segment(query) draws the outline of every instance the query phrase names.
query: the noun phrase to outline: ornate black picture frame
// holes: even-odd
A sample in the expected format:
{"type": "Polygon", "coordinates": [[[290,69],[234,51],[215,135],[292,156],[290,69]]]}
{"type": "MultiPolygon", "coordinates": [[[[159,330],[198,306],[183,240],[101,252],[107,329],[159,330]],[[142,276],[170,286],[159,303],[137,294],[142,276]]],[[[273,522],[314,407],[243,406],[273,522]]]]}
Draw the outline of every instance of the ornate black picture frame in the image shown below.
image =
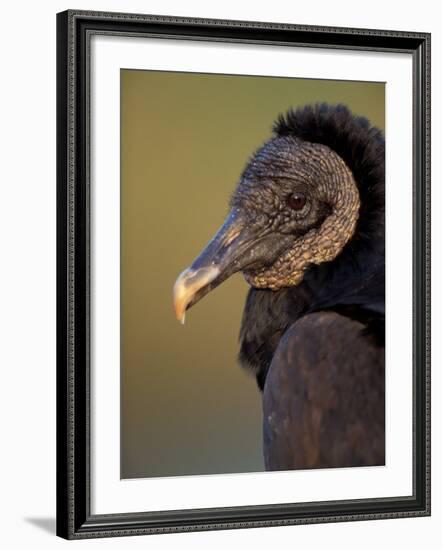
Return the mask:
{"type": "Polygon", "coordinates": [[[221,529],[421,516],[430,515],[430,34],[422,33],[308,26],[266,23],[180,18],[174,17],[93,12],[69,10],[57,15],[57,349],[57,534],[67,539],[221,529]],[[90,267],[89,228],[91,215],[89,197],[89,43],[93,34],[161,37],[182,40],[214,41],[359,50],[411,54],[413,59],[413,193],[413,261],[414,361],[413,382],[413,496],[395,497],[342,501],[314,502],[148,512],[91,515],[90,490],[90,267]]]}

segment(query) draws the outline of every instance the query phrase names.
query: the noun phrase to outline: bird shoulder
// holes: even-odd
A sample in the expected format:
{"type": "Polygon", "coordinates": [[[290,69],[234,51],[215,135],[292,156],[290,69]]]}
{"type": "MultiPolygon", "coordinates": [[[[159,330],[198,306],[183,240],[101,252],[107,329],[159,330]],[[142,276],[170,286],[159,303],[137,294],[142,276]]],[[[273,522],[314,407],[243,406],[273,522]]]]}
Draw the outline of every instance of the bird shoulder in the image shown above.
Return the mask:
{"type": "Polygon", "coordinates": [[[331,311],[308,314],[292,324],[281,339],[268,371],[263,394],[264,432],[264,455],[267,469],[274,470],[354,466],[383,464],[385,451],[384,432],[385,411],[384,406],[384,350],[364,334],[365,326],[361,322],[331,311]]]}

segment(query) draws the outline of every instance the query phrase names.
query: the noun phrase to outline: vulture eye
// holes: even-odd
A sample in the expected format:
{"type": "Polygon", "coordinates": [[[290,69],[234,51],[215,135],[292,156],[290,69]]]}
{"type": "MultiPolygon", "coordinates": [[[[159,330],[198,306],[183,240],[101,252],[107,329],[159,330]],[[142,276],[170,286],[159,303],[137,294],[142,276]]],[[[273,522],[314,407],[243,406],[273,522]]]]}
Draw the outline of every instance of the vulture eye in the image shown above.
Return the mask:
{"type": "Polygon", "coordinates": [[[306,203],[306,195],[302,192],[295,192],[288,198],[287,202],[290,208],[294,210],[302,210],[306,203]]]}

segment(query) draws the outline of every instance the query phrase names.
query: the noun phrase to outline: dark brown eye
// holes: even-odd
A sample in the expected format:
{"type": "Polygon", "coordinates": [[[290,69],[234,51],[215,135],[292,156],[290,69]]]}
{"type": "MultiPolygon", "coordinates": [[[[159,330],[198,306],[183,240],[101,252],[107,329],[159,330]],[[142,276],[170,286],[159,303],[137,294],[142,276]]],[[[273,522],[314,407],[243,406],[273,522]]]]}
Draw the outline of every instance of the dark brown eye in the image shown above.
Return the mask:
{"type": "Polygon", "coordinates": [[[305,206],[306,202],[306,196],[304,193],[300,192],[295,192],[288,198],[287,202],[290,207],[294,210],[300,210],[305,206]]]}

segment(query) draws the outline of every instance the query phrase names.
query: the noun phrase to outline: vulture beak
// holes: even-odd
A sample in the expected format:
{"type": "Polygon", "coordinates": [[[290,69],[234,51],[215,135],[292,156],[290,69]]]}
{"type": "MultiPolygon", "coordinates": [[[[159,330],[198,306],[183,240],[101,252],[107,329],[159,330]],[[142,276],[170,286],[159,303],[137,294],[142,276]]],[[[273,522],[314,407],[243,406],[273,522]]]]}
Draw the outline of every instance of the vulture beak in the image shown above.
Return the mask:
{"type": "Polygon", "coordinates": [[[199,300],[233,274],[241,270],[245,265],[243,260],[245,252],[252,247],[255,239],[252,231],[248,230],[245,224],[236,211],[232,211],[216,234],[206,247],[190,266],[181,273],[175,283],[173,291],[174,306],[177,319],[184,324],[186,310],[198,302],[199,300]]]}

